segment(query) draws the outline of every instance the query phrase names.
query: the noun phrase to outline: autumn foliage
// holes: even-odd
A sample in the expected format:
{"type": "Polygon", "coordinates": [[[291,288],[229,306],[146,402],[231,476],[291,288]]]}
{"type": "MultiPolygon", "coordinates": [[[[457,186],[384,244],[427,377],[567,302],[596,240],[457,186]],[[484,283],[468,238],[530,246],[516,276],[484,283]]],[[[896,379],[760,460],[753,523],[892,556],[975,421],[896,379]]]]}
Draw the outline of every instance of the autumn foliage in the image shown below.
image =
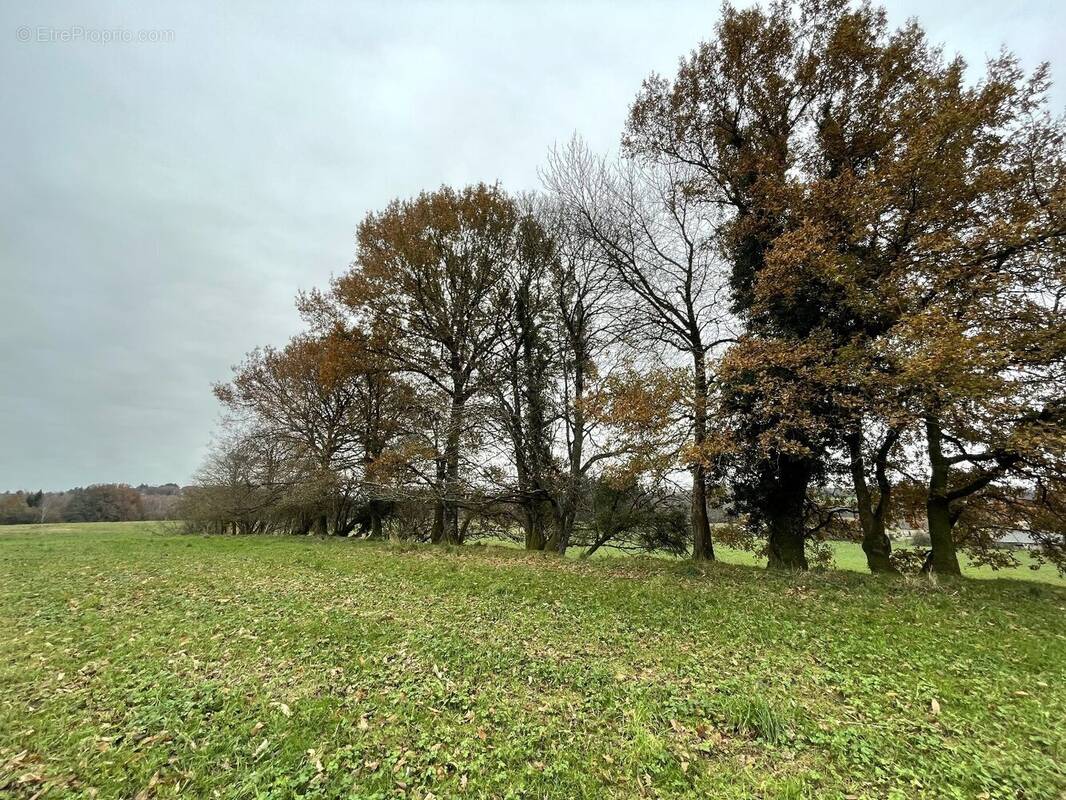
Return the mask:
{"type": "Polygon", "coordinates": [[[1066,566],[1066,260],[1066,126],[1048,110],[1048,67],[1026,74],[1006,51],[976,71],[928,41],[916,21],[894,29],[873,5],[801,0],[739,10],[727,5],[715,30],[669,76],[649,76],[631,106],[617,162],[594,155],[577,139],[551,153],[540,195],[511,195],[496,184],[441,188],[368,214],[358,228],[355,261],[327,287],[299,298],[309,329],[281,350],[256,350],[216,392],[233,418],[203,476],[198,515],[219,529],[400,537],[458,544],[480,534],[517,539],[532,549],[661,548],[713,559],[714,520],[729,520],[732,539],[765,551],[772,567],[807,568],[811,551],[828,536],[860,539],[872,571],[959,574],[958,550],[1000,567],[1017,561],[995,545],[1007,533],[1024,536],[1036,557],[1066,566]],[[894,545],[900,531],[926,529],[930,545],[915,551],[894,545]]]}

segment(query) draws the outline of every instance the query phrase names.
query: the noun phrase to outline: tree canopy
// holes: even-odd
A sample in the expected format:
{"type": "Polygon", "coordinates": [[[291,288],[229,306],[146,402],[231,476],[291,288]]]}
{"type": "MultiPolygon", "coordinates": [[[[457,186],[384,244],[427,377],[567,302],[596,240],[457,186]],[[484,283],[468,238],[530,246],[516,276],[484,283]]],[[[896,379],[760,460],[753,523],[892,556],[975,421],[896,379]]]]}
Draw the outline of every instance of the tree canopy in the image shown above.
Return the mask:
{"type": "Polygon", "coordinates": [[[1024,531],[1036,545],[1035,556],[1066,567],[1066,269],[1066,123],[1049,109],[1047,65],[1028,73],[1004,50],[973,77],[965,62],[931,43],[916,20],[893,29],[881,7],[842,0],[798,0],[739,9],[726,4],[714,31],[667,76],[650,75],[631,104],[617,159],[592,153],[578,138],[549,154],[539,195],[513,195],[498,185],[445,186],[368,214],[358,227],[354,262],[325,289],[300,296],[309,329],[281,350],[255,350],[216,393],[233,417],[188,512],[220,529],[398,537],[454,544],[488,535],[563,554],[571,546],[661,549],[713,560],[716,536],[761,550],[773,567],[806,569],[827,536],[861,540],[871,571],[959,574],[959,549],[999,567],[1017,560],[995,546],[1005,533],[1024,531]],[[925,548],[899,547],[901,533],[921,528],[929,534],[925,548]]]}

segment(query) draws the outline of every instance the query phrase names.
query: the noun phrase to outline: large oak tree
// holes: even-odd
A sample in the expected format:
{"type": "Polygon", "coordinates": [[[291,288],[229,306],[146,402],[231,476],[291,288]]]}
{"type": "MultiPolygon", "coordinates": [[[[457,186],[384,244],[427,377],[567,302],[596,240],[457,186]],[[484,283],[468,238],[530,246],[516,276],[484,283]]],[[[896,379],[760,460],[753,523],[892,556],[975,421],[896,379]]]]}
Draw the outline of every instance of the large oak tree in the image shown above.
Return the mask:
{"type": "Polygon", "coordinates": [[[446,187],[407,201],[394,201],[383,211],[369,214],[358,227],[358,252],[352,269],[334,283],[335,297],[380,333],[381,355],[401,371],[416,375],[436,388],[447,400],[440,494],[444,515],[443,538],[450,542],[461,542],[460,513],[463,492],[461,443],[471,423],[466,414],[468,401],[495,378],[486,371],[505,331],[509,308],[504,269],[514,257],[517,208],[500,188],[481,184],[458,190],[446,187]]]}

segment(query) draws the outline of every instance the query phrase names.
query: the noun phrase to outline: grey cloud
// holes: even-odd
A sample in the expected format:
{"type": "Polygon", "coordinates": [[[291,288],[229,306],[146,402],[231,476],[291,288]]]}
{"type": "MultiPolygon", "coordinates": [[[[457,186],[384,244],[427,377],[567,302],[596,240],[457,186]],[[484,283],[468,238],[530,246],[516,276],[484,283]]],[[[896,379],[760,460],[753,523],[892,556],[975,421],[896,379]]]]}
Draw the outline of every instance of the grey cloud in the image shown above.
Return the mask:
{"type": "MultiPolygon", "coordinates": [[[[201,458],[218,412],[209,389],[248,348],[282,342],[300,327],[292,300],[296,290],[324,284],[353,258],[353,232],[361,216],[391,199],[443,184],[499,180],[512,190],[533,189],[547,148],[578,130],[599,150],[615,147],[628,103],[649,71],[668,72],[713,25],[717,3],[403,3],[239,4],[97,3],[93,9],[60,3],[3,5],[0,15],[4,123],[0,130],[0,164],[5,180],[0,204],[0,488],[58,488],[103,481],[187,482],[201,458]],[[173,30],[170,43],[18,42],[18,27],[173,30]]],[[[978,63],[1005,42],[1031,64],[1062,51],[1066,13],[1057,3],[950,2],[933,5],[910,0],[889,5],[894,23],[917,13],[937,39],[978,63]]]]}

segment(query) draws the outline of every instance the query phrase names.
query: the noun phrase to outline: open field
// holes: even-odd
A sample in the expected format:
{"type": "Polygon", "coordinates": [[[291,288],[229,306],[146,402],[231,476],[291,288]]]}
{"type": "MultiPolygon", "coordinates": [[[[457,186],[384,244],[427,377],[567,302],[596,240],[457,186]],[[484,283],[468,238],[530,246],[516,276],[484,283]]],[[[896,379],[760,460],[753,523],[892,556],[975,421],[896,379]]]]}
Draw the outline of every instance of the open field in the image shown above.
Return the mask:
{"type": "Polygon", "coordinates": [[[450,550],[304,538],[212,538],[176,535],[149,524],[0,528],[0,797],[428,798],[467,797],[1062,798],[1066,778],[1066,588],[1007,580],[943,582],[874,579],[850,572],[782,576],[726,563],[699,570],[686,563],[634,558],[575,562],[491,546],[450,550]]]}

